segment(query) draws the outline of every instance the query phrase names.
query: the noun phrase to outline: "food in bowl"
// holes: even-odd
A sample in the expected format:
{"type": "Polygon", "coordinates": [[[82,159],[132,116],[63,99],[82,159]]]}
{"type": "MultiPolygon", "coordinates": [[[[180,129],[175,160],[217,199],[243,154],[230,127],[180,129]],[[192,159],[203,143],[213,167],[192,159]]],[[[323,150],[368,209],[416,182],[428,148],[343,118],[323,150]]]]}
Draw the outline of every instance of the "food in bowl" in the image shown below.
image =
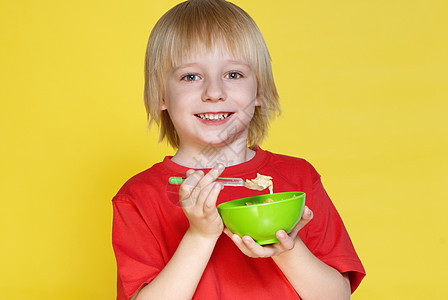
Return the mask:
{"type": "MultiPolygon", "coordinates": [[[[275,201],[270,198],[269,198],[264,201],[262,202],[265,203],[270,203],[275,201]]],[[[253,203],[251,202],[247,202],[244,204],[249,205],[253,205],[253,203]]]]}
{"type": "Polygon", "coordinates": [[[245,235],[251,236],[255,241],[261,245],[271,244],[278,242],[276,235],[276,231],[283,230],[289,234],[299,221],[302,215],[305,203],[305,193],[296,191],[294,192],[287,192],[268,194],[238,199],[222,203],[218,206],[218,210],[223,220],[224,225],[233,233],[241,237],[245,235]],[[270,198],[273,202],[264,202],[270,198]],[[247,205],[248,202],[252,204],[247,205]]]}

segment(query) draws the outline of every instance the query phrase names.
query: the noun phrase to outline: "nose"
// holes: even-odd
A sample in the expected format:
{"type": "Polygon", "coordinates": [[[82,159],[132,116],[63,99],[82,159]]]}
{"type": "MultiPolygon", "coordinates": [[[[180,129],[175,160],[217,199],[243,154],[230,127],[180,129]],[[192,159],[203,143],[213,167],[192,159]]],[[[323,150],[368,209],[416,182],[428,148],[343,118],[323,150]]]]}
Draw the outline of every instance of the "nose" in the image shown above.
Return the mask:
{"type": "Polygon", "coordinates": [[[224,84],[221,80],[209,78],[205,83],[204,86],[202,98],[202,101],[206,102],[207,101],[217,102],[218,101],[224,101],[226,98],[226,93],[225,89],[224,84]]]}

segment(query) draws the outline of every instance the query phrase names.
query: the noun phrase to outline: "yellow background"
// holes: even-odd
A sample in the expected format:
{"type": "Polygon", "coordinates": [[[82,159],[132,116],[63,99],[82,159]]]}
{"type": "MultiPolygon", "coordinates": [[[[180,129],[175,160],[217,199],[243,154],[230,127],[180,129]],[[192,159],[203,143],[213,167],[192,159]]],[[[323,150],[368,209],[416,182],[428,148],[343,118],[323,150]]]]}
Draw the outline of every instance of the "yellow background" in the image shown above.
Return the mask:
{"type": "MultiPolygon", "coordinates": [[[[273,124],[263,148],[308,159],[322,175],[324,184],[343,218],[368,274],[352,299],[447,299],[446,278],[448,243],[447,153],[448,45],[448,1],[384,0],[301,1],[242,0],[234,2],[251,14],[261,28],[271,52],[275,76],[284,112],[273,124]]],[[[1,165],[0,250],[0,299],[113,299],[115,295],[115,263],[111,245],[111,199],[126,179],[174,152],[164,144],[157,144],[157,130],[146,131],[146,118],[142,101],[144,51],[150,30],[158,18],[178,1],[101,1],[97,0],[61,1],[0,0],[0,150],[1,165]]]]}

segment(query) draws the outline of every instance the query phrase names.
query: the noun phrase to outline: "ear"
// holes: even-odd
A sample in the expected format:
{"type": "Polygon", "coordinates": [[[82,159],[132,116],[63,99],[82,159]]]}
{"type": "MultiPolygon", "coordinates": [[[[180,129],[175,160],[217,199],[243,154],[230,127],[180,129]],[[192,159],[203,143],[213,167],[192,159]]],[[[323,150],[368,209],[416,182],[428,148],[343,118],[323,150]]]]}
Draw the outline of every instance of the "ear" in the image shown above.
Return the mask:
{"type": "Polygon", "coordinates": [[[167,110],[167,108],[165,100],[165,93],[163,90],[161,97],[161,101],[160,110],[167,110]]]}
{"type": "Polygon", "coordinates": [[[261,99],[259,98],[261,98],[259,94],[257,92],[257,95],[255,99],[255,106],[261,106],[261,99]]]}
{"type": "Polygon", "coordinates": [[[167,110],[167,107],[164,99],[162,99],[162,104],[161,102],[160,109],[163,110],[167,110]]]}

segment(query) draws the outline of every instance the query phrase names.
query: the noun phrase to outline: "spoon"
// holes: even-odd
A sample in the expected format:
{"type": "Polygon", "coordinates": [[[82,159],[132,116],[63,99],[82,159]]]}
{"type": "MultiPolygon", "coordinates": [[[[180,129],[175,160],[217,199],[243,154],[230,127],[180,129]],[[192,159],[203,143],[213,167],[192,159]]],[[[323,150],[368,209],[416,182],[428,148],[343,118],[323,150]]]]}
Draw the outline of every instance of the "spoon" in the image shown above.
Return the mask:
{"type": "MultiPolygon", "coordinates": [[[[253,182],[247,182],[240,178],[218,178],[214,181],[223,185],[224,186],[242,186],[251,189],[261,191],[268,187],[265,187],[257,184],[253,182]]],[[[170,177],[169,179],[169,183],[171,184],[178,185],[182,184],[182,183],[185,178],[186,177],[170,177]]]]}

